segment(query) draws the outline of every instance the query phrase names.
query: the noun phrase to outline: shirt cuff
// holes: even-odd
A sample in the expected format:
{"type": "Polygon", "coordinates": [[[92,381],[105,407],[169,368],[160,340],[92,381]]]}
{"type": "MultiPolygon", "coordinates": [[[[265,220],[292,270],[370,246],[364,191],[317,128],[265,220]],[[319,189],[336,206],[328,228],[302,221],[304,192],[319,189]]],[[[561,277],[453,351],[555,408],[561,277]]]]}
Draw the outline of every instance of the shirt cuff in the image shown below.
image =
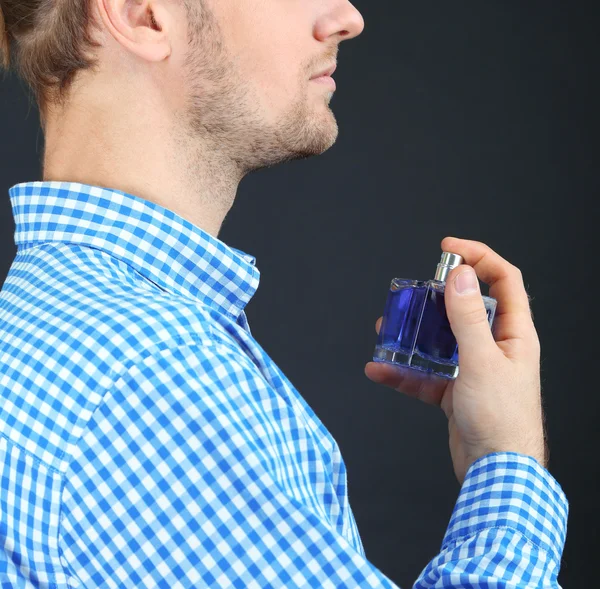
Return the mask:
{"type": "Polygon", "coordinates": [[[532,457],[510,452],[489,454],[475,461],[468,470],[453,512],[442,546],[442,550],[479,532],[493,528],[510,528],[522,534],[530,543],[547,552],[559,564],[566,536],[568,504],[565,494],[556,480],[532,457]]]}

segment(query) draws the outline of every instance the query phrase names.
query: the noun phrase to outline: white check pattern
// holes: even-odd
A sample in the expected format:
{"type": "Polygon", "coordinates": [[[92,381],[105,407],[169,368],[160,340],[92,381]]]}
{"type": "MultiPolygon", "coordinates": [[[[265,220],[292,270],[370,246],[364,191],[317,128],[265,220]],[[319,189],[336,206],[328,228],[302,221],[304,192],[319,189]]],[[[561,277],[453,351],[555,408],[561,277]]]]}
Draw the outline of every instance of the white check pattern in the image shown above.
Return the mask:
{"type": "MultiPolygon", "coordinates": [[[[260,275],[253,257],[220,241],[166,208],[122,191],[68,182],[29,182],[10,188],[18,251],[0,295],[0,579],[2,587],[87,588],[186,588],[397,587],[366,558],[349,502],[345,465],[336,441],[287,378],[252,336],[244,309],[258,287],[260,275]]],[[[559,484],[530,457],[505,452],[484,457],[469,468],[438,556],[425,567],[414,588],[556,588],[565,536],[568,504],[559,484]]]]}

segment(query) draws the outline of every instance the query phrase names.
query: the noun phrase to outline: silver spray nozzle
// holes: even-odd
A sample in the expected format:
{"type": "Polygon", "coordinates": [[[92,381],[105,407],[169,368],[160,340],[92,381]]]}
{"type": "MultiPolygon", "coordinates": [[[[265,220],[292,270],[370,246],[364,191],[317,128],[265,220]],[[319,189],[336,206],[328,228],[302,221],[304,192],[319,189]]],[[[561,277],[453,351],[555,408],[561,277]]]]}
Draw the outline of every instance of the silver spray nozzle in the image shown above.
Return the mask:
{"type": "Polygon", "coordinates": [[[441,259],[437,266],[434,279],[438,281],[445,282],[448,275],[452,269],[462,264],[463,262],[463,257],[457,254],[452,253],[448,252],[442,252],[441,259]]]}

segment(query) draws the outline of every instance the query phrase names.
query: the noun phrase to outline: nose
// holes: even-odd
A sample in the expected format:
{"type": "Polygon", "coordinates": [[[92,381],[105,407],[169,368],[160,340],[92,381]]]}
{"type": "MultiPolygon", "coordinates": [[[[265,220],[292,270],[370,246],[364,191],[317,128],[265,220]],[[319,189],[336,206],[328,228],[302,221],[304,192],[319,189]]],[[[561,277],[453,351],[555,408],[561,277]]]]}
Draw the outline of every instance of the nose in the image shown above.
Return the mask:
{"type": "Polygon", "coordinates": [[[339,0],[335,3],[335,7],[328,11],[327,15],[323,15],[323,18],[319,19],[315,27],[315,35],[319,40],[323,41],[334,35],[340,36],[342,41],[354,38],[361,34],[364,29],[365,23],[362,15],[350,1],[346,0],[339,0]]]}
{"type": "Polygon", "coordinates": [[[344,23],[344,30],[340,32],[344,39],[350,39],[356,37],[361,34],[365,27],[364,19],[362,15],[355,6],[348,1],[345,1],[343,10],[341,22],[344,23]]]}

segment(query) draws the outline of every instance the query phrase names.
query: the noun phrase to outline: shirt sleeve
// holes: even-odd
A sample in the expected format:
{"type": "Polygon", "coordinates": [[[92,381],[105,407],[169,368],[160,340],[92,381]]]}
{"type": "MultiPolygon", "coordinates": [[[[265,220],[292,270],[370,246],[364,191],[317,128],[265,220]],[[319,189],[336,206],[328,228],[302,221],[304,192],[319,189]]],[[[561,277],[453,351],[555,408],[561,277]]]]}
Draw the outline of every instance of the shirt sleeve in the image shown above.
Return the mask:
{"type": "Polygon", "coordinates": [[[495,453],[484,456],[471,465],[466,475],[438,556],[429,563],[415,584],[415,589],[445,588],[484,588],[509,589],[558,588],[558,576],[566,535],[568,502],[559,484],[534,458],[516,453],[495,453]]]}
{"type": "MultiPolygon", "coordinates": [[[[117,587],[354,588],[358,587],[397,588],[329,518],[322,501],[334,499],[324,486],[320,497],[305,490],[319,488],[327,481],[327,464],[312,453],[312,466],[306,473],[293,468],[295,452],[311,452],[306,432],[293,414],[296,409],[271,388],[250,360],[218,346],[170,348],[153,353],[128,368],[94,412],[73,453],[63,488],[59,551],[73,587],[117,587]]],[[[556,482],[534,460],[516,455],[492,455],[477,462],[468,472],[440,553],[425,569],[414,588],[555,587],[564,533],[566,510],[556,482]]]]}

